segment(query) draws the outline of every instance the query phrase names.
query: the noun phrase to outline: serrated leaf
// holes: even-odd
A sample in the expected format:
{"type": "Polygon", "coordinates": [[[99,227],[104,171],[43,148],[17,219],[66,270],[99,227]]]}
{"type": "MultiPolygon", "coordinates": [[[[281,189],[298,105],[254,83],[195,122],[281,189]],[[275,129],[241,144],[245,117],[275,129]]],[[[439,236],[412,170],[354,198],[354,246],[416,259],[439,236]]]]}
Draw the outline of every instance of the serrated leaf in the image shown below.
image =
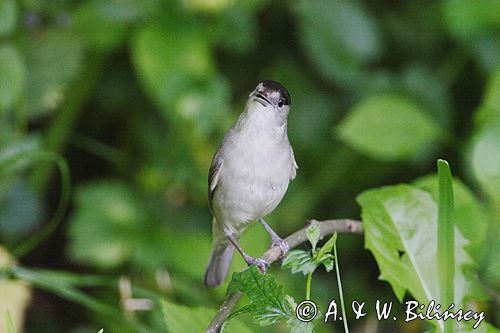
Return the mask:
{"type": "Polygon", "coordinates": [[[371,97],[358,104],[342,121],[338,129],[340,137],[345,143],[375,159],[391,161],[408,159],[417,156],[438,141],[440,130],[437,124],[421,109],[411,100],[397,96],[388,95],[371,97]]]}
{"type": "Polygon", "coordinates": [[[312,333],[314,329],[314,325],[313,321],[305,322],[301,321],[297,318],[294,316],[287,321],[287,325],[290,329],[290,333],[312,333]]]}
{"type": "Polygon", "coordinates": [[[272,324],[282,319],[289,318],[292,314],[283,295],[282,286],[277,284],[273,276],[269,274],[263,275],[254,264],[243,271],[239,272],[233,274],[232,279],[227,290],[227,294],[239,291],[248,296],[250,303],[239,310],[237,314],[244,313],[250,313],[258,325],[265,326],[272,324]]]}
{"type": "Polygon", "coordinates": [[[290,250],[287,254],[282,264],[282,268],[287,269],[291,269],[292,275],[298,272],[302,272],[305,276],[306,275],[313,272],[319,266],[319,262],[314,259],[309,252],[302,250],[290,250]]]}
{"type": "Polygon", "coordinates": [[[319,241],[320,233],[320,227],[317,223],[313,224],[306,229],[306,234],[308,239],[312,246],[313,251],[315,249],[316,249],[317,242],[319,241]]]}
{"type": "MultiPolygon", "coordinates": [[[[290,329],[290,333],[309,333],[313,332],[314,325],[313,321],[307,322],[303,322],[299,320],[298,319],[295,315],[294,315],[287,320],[287,325],[290,329]]],[[[292,296],[286,295],[285,298],[290,309],[290,313],[295,313],[295,308],[296,310],[297,304],[292,296]]],[[[318,311],[317,318],[318,318],[320,314],[318,311]]]]}
{"type": "MultiPolygon", "coordinates": [[[[357,201],[362,207],[362,216],[365,229],[365,245],[375,257],[381,272],[380,279],[388,281],[391,285],[397,297],[401,300],[408,290],[420,303],[427,303],[431,300],[439,300],[437,269],[437,205],[429,193],[407,185],[398,185],[367,191],[358,196],[357,201]]],[[[467,243],[460,233],[456,231],[455,240],[456,261],[455,282],[455,303],[463,306],[465,297],[468,293],[470,286],[464,275],[462,268],[466,263],[470,263],[470,259],[463,249],[467,243]]]]}

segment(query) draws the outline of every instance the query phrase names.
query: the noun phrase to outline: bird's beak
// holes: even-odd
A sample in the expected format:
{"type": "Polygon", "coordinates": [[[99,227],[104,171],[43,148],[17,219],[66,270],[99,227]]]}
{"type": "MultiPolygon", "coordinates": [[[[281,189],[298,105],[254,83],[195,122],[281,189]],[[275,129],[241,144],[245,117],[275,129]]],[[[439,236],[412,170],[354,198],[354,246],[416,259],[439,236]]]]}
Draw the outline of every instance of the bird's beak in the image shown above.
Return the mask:
{"type": "Polygon", "coordinates": [[[252,96],[254,100],[259,103],[263,106],[265,107],[271,104],[269,100],[265,95],[266,94],[262,92],[257,89],[255,89],[250,95],[251,98],[252,96]]]}

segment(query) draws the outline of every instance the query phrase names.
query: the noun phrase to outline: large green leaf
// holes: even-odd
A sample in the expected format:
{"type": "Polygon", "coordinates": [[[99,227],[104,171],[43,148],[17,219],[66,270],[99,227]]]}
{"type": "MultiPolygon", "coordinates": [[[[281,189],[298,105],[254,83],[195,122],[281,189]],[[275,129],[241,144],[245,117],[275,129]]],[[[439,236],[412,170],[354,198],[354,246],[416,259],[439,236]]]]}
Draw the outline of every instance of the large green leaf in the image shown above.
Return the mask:
{"type": "Polygon", "coordinates": [[[103,181],[89,184],[78,189],[76,193],[76,209],[71,221],[69,232],[70,241],[68,250],[70,255],[73,259],[82,263],[105,267],[115,267],[126,261],[134,254],[141,223],[145,215],[140,204],[132,190],[126,185],[117,181],[103,181]]]}
{"type": "Polygon", "coordinates": [[[136,70],[147,92],[163,109],[173,107],[178,100],[178,96],[183,93],[192,80],[212,75],[214,71],[214,61],[212,57],[210,46],[210,38],[201,30],[183,23],[175,28],[154,24],[148,25],[138,30],[132,41],[132,54],[136,70]]]}
{"type": "MultiPolygon", "coordinates": [[[[488,228],[488,218],[485,209],[480,202],[471,191],[467,188],[463,182],[456,178],[453,180],[454,200],[454,204],[453,219],[455,224],[463,236],[473,243],[483,242],[488,228]]],[[[434,201],[438,201],[438,180],[436,175],[429,175],[417,179],[413,183],[414,186],[430,193],[434,201]]],[[[472,257],[475,253],[470,253],[472,257]]]]}
{"type": "Polygon", "coordinates": [[[351,146],[372,157],[379,160],[399,160],[412,158],[425,151],[438,141],[440,130],[434,121],[422,110],[410,100],[401,97],[387,95],[389,96],[374,96],[359,103],[343,120],[339,127],[339,133],[342,140],[351,146]]]}
{"type": "Polygon", "coordinates": [[[355,82],[363,77],[366,64],[378,57],[382,50],[382,43],[379,28],[373,16],[358,2],[342,0],[316,0],[313,5],[308,1],[301,0],[295,3],[293,8],[296,14],[299,26],[299,36],[304,49],[318,71],[326,77],[336,81],[340,84],[346,84],[355,82]]]}
{"type": "MultiPolygon", "coordinates": [[[[439,301],[437,266],[437,205],[429,193],[407,185],[396,185],[364,192],[356,199],[362,207],[362,215],[365,232],[365,245],[374,255],[381,272],[380,278],[389,282],[398,298],[402,300],[408,290],[419,302],[428,304],[430,300],[439,301]]],[[[469,284],[466,280],[462,268],[465,263],[471,263],[468,255],[464,252],[463,247],[467,242],[457,231],[455,237],[455,253],[456,257],[455,280],[455,298],[456,304],[464,305],[464,297],[469,294],[469,284]]]]}
{"type": "Polygon", "coordinates": [[[230,102],[230,87],[226,79],[221,75],[215,73],[215,65],[211,48],[212,37],[203,29],[199,29],[199,23],[195,22],[181,22],[175,27],[157,24],[151,24],[140,29],[133,38],[132,53],[135,68],[146,92],[153,100],[171,123],[178,124],[182,129],[185,139],[189,140],[191,130],[196,135],[194,144],[198,147],[203,146],[206,136],[219,127],[227,119],[230,102]],[[200,134],[204,139],[199,139],[200,134]]]}
{"type": "Polygon", "coordinates": [[[69,31],[51,30],[39,35],[31,35],[26,39],[25,52],[27,68],[28,70],[26,95],[27,93],[27,108],[30,117],[37,117],[57,109],[65,99],[65,96],[70,93],[67,88],[74,78],[80,69],[83,61],[83,48],[78,36],[69,31]]]}

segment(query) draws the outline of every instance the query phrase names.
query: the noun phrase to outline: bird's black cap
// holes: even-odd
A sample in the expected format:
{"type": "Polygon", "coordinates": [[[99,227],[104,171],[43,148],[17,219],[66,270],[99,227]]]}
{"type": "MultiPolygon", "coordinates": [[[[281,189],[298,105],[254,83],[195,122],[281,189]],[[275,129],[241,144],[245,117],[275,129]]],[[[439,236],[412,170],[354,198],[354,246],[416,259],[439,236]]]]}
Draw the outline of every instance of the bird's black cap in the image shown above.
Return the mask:
{"type": "Polygon", "coordinates": [[[260,82],[264,87],[270,90],[274,91],[278,91],[283,99],[285,100],[285,105],[291,105],[291,99],[290,95],[288,91],[284,86],[277,82],[272,80],[264,80],[260,82]]]}

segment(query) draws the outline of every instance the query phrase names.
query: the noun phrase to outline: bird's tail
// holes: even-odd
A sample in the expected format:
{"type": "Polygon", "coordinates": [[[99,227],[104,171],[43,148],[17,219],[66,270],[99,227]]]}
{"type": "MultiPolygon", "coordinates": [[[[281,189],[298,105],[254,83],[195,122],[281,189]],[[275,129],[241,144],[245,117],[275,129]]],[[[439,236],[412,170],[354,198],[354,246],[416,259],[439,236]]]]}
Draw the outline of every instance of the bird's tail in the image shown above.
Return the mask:
{"type": "Polygon", "coordinates": [[[210,259],[204,275],[204,284],[209,287],[215,288],[222,284],[226,279],[228,272],[234,253],[234,247],[225,235],[222,230],[216,230],[217,228],[214,222],[214,239],[210,259]]]}

